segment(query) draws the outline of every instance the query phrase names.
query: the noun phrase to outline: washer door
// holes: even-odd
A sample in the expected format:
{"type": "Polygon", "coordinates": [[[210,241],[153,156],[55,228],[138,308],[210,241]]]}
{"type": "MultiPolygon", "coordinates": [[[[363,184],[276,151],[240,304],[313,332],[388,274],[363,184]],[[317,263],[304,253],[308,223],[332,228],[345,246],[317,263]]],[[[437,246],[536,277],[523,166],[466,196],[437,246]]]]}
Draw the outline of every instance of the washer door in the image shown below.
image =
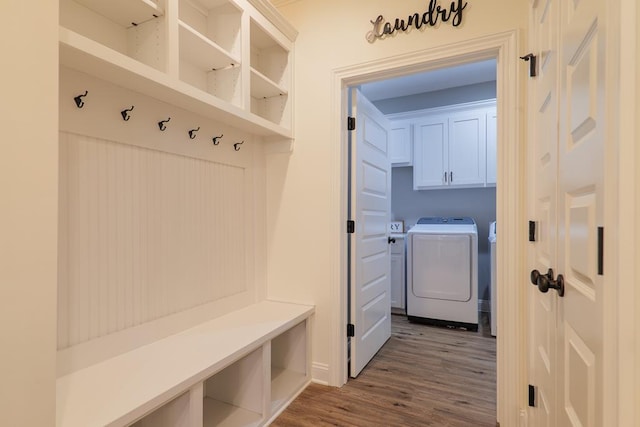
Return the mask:
{"type": "Polygon", "coordinates": [[[472,295],[472,266],[471,262],[472,240],[471,235],[459,234],[443,235],[415,234],[412,240],[412,292],[416,297],[423,298],[446,300],[465,302],[470,300],[472,295]]]}

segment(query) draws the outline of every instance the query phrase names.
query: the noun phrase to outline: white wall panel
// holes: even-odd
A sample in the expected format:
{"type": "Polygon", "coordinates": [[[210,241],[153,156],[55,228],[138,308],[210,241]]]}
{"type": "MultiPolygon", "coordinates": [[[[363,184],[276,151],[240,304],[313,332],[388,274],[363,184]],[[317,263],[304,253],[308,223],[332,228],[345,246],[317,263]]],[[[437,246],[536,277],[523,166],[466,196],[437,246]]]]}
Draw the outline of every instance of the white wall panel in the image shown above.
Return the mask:
{"type": "Polygon", "coordinates": [[[245,168],[69,133],[60,133],[60,215],[58,348],[62,349],[236,294],[247,291],[247,249],[245,232],[247,175],[245,168]]]}

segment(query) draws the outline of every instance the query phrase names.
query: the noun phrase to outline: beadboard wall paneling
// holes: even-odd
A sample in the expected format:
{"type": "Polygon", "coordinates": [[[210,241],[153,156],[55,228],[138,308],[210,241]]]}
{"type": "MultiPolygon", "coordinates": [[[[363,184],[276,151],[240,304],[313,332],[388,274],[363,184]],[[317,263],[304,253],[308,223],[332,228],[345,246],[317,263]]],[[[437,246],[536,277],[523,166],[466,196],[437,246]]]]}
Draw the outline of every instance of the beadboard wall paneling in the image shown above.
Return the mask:
{"type": "Polygon", "coordinates": [[[246,291],[250,279],[245,220],[249,209],[246,191],[250,178],[244,168],[66,132],[60,132],[60,208],[58,349],[63,349],[246,291]]]}

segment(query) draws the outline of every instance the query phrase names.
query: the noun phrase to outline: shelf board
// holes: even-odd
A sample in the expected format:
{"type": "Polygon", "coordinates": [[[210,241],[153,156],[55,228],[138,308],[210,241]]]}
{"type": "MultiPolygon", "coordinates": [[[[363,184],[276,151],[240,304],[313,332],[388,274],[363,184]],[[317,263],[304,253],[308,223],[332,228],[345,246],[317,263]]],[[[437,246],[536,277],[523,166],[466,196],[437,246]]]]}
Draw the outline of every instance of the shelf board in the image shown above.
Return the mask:
{"type": "Polygon", "coordinates": [[[203,427],[251,427],[259,425],[262,420],[262,415],[258,413],[207,397],[205,397],[203,404],[204,415],[203,416],[203,427]]]}
{"type": "Polygon", "coordinates": [[[68,29],[59,27],[60,64],[94,76],[130,90],[144,94],[200,115],[214,118],[219,121],[254,134],[275,139],[293,139],[292,130],[281,126],[176,79],[172,78],[162,71],[157,70],[68,29]]]}
{"type": "Polygon", "coordinates": [[[273,412],[287,401],[297,392],[298,392],[307,380],[305,374],[282,368],[272,367],[271,370],[271,402],[273,412]]]}
{"type": "Polygon", "coordinates": [[[157,4],[150,0],[74,0],[81,4],[101,15],[102,15],[124,27],[130,27],[134,23],[138,24],[149,20],[157,16],[163,16],[163,11],[157,4]]]}
{"type": "Polygon", "coordinates": [[[179,20],[180,56],[185,60],[195,65],[202,70],[210,71],[216,69],[239,65],[240,61],[215,43],[182,21],[179,20]]]}
{"type": "Polygon", "coordinates": [[[259,99],[285,95],[288,94],[287,90],[277,84],[254,68],[251,68],[251,78],[250,82],[251,88],[251,96],[259,99]]]}

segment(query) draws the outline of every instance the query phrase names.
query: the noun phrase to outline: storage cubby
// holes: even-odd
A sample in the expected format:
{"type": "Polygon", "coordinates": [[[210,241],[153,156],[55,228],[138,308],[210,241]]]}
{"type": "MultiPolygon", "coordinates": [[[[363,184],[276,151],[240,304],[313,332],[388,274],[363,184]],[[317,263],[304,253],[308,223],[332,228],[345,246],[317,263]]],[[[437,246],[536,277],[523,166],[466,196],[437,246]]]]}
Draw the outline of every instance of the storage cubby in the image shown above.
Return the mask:
{"type": "Polygon", "coordinates": [[[164,71],[166,67],[166,24],[162,9],[158,3],[150,0],[60,0],[60,25],[78,34],[160,71],[164,71]]]}
{"type": "Polygon", "coordinates": [[[190,412],[189,413],[190,405],[190,394],[187,392],[170,401],[130,426],[131,427],[191,427],[190,412]]]}
{"type": "Polygon", "coordinates": [[[263,348],[261,347],[224,369],[205,381],[204,386],[203,411],[203,427],[209,427],[219,426],[224,427],[245,427],[261,425],[263,419],[264,381],[263,348]]]}
{"type": "Polygon", "coordinates": [[[309,375],[307,371],[307,321],[303,321],[275,338],[271,342],[271,407],[272,413],[276,412],[279,408],[293,397],[293,393],[301,389],[308,380],[309,375]]]}
{"type": "Polygon", "coordinates": [[[240,66],[241,62],[241,20],[242,12],[233,4],[225,0],[179,0],[179,24],[180,79],[187,83],[234,105],[241,105],[242,99],[242,90],[240,66]]]}
{"type": "Polygon", "coordinates": [[[251,90],[251,112],[274,123],[287,127],[291,124],[285,118],[289,116],[289,104],[288,89],[290,84],[289,77],[289,50],[270,35],[256,22],[251,19],[250,30],[250,40],[251,50],[250,54],[251,70],[250,86],[251,90]]]}

